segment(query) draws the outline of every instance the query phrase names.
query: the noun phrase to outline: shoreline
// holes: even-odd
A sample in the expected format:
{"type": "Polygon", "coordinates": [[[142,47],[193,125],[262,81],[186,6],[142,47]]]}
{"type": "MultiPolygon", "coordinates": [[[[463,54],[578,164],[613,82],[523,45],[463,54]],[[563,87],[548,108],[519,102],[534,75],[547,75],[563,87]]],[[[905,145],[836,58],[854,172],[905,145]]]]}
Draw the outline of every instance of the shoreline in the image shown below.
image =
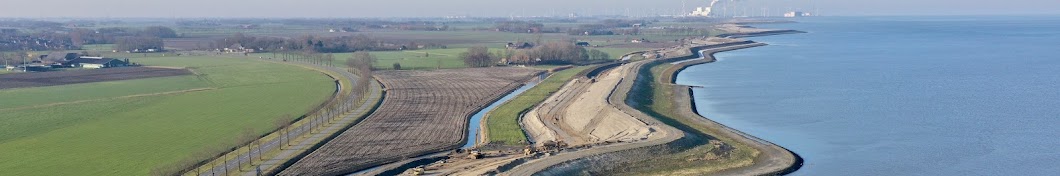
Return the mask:
{"type": "Polygon", "coordinates": [[[795,30],[770,30],[772,31],[756,32],[749,33],[729,34],[722,34],[717,36],[718,37],[729,38],[737,38],[758,37],[764,36],[779,35],[790,34],[807,33],[807,32],[795,30]]]}
{"type": "MultiPolygon", "coordinates": [[[[690,66],[707,63],[714,62],[713,53],[743,49],[767,45],[768,44],[745,40],[741,41],[729,38],[731,41],[714,44],[696,44],[697,41],[692,41],[693,46],[686,46],[674,49],[688,51],[688,53],[669,58],[648,60],[628,63],[636,67],[621,84],[628,84],[624,86],[617,86],[612,93],[619,93],[609,98],[609,103],[626,111],[650,118],[642,119],[659,123],[656,119],[633,107],[624,100],[630,90],[635,88],[634,82],[647,81],[659,81],[660,83],[673,85],[675,93],[673,99],[678,118],[690,119],[691,123],[685,125],[701,126],[713,131],[713,135],[726,138],[747,146],[760,153],[751,159],[750,165],[713,171],[712,174],[723,175],[781,175],[791,173],[802,167],[802,158],[793,152],[777,145],[715,122],[698,114],[691,97],[688,86],[673,84],[676,76],[680,71],[690,66]],[[648,80],[638,79],[647,68],[663,64],[673,64],[655,80],[648,80]]],[[[608,145],[593,147],[596,149],[574,151],[570,153],[566,152],[538,160],[519,164],[510,170],[501,170],[509,175],[529,175],[542,172],[547,172],[552,168],[561,164],[587,159],[587,157],[599,155],[618,154],[657,147],[680,145],[674,143],[688,137],[685,130],[679,130],[669,124],[662,128],[675,130],[663,134],[660,139],[648,140],[622,145],[608,145]]],[[[704,38],[700,41],[708,41],[712,38],[704,38]]],[[[672,50],[664,53],[672,53],[672,50]]]]}
{"type": "Polygon", "coordinates": [[[802,167],[803,159],[796,153],[783,147],[768,141],[743,132],[712,120],[700,114],[696,106],[692,89],[695,87],[676,84],[676,76],[689,67],[704,64],[712,63],[717,61],[713,54],[723,52],[732,51],[749,48],[768,45],[763,43],[753,42],[754,44],[724,48],[703,50],[699,48],[692,48],[693,52],[700,53],[701,57],[698,59],[682,62],[672,66],[662,73],[669,77],[666,83],[674,84],[674,99],[681,107],[679,112],[682,116],[693,117],[702,125],[706,125],[710,128],[718,129],[725,134],[720,134],[742,143],[747,144],[761,152],[758,156],[754,158],[755,162],[751,166],[729,169],[714,173],[721,175],[745,175],[749,174],[758,175],[785,175],[796,171],[802,167]],[[760,161],[770,161],[768,163],[760,161]]]}
{"type": "MultiPolygon", "coordinates": [[[[660,147],[675,146],[700,146],[704,144],[686,144],[680,141],[697,140],[697,136],[687,136],[694,133],[724,138],[736,144],[742,145],[755,154],[751,157],[740,157],[747,163],[737,167],[718,169],[709,173],[725,175],[779,175],[794,172],[801,167],[802,159],[796,154],[782,147],[715,122],[698,114],[694,106],[695,102],[691,97],[690,87],[674,84],[676,75],[685,68],[695,65],[714,62],[714,53],[768,45],[741,39],[710,37],[688,39],[689,43],[669,48],[630,53],[626,55],[640,54],[644,55],[653,54],[663,58],[624,62],[618,62],[601,65],[578,74],[588,78],[607,71],[624,73],[614,87],[610,87],[604,103],[628,114],[642,122],[657,126],[659,134],[640,141],[611,143],[570,148],[574,150],[562,151],[548,155],[518,156],[514,155],[507,159],[495,161],[482,161],[488,163],[476,163],[491,165],[469,170],[450,168],[440,172],[459,173],[459,172],[516,175],[531,175],[536,173],[549,172],[553,167],[566,163],[581,161],[594,156],[617,154],[660,147]],[[669,97],[674,104],[674,118],[684,119],[679,126],[699,126],[694,129],[679,129],[657,119],[633,107],[628,97],[632,90],[639,88],[638,84],[644,83],[670,85],[656,91],[677,91],[669,97]],[[654,74],[646,71],[652,67],[658,66],[671,63],[655,79],[643,79],[644,74],[654,74]]],[[[380,169],[360,173],[363,174],[397,173],[417,165],[417,162],[435,160],[430,158],[447,158],[453,156],[441,156],[441,152],[434,155],[423,155],[414,159],[388,164],[380,169]]],[[[790,33],[794,30],[767,30],[773,33],[790,33]]],[[[482,137],[485,132],[480,132],[477,136],[482,137]]],[[[480,145],[482,141],[474,141],[480,145]]]]}

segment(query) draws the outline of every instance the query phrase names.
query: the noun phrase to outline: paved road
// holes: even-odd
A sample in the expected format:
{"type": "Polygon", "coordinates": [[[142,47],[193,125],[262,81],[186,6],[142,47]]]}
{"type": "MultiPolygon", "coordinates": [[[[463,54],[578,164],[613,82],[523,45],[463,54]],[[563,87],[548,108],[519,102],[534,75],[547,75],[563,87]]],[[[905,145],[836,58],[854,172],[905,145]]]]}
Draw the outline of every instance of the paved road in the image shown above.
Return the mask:
{"type": "MultiPolygon", "coordinates": [[[[321,140],[335,133],[339,132],[348,125],[350,125],[362,116],[366,116],[368,112],[382,96],[382,87],[377,82],[371,81],[369,98],[363,100],[359,97],[338,97],[351,104],[355,101],[362,101],[359,106],[348,112],[334,115],[328,118],[334,120],[324,126],[323,130],[318,129],[308,134],[309,138],[298,143],[283,147],[279,154],[267,159],[263,162],[254,162],[258,165],[258,169],[242,172],[238,170],[240,163],[247,163],[251,160],[251,156],[258,156],[259,151],[266,153],[279,149],[282,144],[280,138],[276,138],[264,142],[249,153],[245,153],[233,158],[228,159],[227,164],[215,166],[211,169],[200,172],[199,176],[224,175],[240,175],[236,173],[249,176],[259,175],[259,172],[267,172],[286,162],[287,160],[311,147],[321,140]]],[[[351,84],[356,84],[359,77],[342,69],[311,64],[295,62],[286,62],[291,64],[332,71],[340,74],[338,79],[347,79],[351,84]]],[[[309,125],[300,126],[302,127],[290,129],[289,134],[291,138],[297,138],[304,135],[310,131],[309,125]]]]}

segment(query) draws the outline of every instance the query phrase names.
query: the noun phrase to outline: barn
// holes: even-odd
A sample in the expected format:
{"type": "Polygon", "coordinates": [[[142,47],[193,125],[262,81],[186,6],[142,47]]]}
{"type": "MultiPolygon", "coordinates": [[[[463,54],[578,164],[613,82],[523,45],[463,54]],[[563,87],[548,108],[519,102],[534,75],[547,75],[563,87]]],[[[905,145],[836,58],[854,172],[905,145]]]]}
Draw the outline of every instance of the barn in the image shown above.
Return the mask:
{"type": "Polygon", "coordinates": [[[128,66],[128,58],[124,61],[117,59],[112,58],[94,57],[80,57],[80,58],[69,61],[64,64],[68,67],[92,68],[95,69],[100,68],[123,67],[128,66]]]}

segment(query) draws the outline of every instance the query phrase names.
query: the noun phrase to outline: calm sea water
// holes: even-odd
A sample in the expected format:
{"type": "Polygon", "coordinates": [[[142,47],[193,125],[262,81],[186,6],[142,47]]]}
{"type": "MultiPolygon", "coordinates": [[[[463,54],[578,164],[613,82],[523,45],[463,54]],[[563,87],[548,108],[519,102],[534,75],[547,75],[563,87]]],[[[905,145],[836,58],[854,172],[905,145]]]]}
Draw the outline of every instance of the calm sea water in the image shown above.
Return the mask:
{"type": "Polygon", "coordinates": [[[799,19],[800,23],[762,25],[758,27],[798,29],[811,33],[751,38],[772,45],[719,54],[720,62],[691,67],[679,75],[678,83],[705,86],[694,91],[698,107],[704,116],[783,146],[801,155],[806,165],[793,175],[1060,175],[1060,16],[1004,17],[844,17],[799,19]]]}

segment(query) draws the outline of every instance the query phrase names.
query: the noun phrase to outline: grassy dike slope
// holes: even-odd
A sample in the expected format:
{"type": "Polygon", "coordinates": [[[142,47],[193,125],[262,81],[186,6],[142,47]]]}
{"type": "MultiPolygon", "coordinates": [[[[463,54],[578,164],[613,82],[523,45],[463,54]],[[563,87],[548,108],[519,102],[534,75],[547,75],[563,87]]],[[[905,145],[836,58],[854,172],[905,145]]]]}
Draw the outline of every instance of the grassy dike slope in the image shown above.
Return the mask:
{"type": "Polygon", "coordinates": [[[537,85],[520,94],[516,97],[506,102],[487,114],[486,122],[487,126],[486,130],[489,143],[493,144],[516,145],[526,145],[528,141],[519,123],[519,116],[524,112],[532,108],[543,101],[561,88],[566,83],[570,81],[578,73],[591,67],[592,66],[582,66],[568,69],[554,73],[537,85]]]}
{"type": "MultiPolygon", "coordinates": [[[[187,92],[118,98],[87,97],[94,100],[47,106],[0,109],[0,126],[22,126],[46,128],[60,122],[62,127],[19,134],[11,132],[12,128],[0,128],[0,134],[17,134],[0,137],[0,175],[148,175],[151,169],[181,160],[206,151],[215,151],[235,146],[234,139],[247,130],[258,136],[274,129],[273,123],[287,114],[293,115],[302,114],[326,100],[334,90],[333,80],[318,72],[294,66],[241,59],[206,57],[162,57],[135,59],[139,63],[158,66],[191,67],[199,76],[191,80],[171,80],[182,84],[203,85],[212,89],[187,92]],[[42,119],[54,122],[39,123],[42,119]]],[[[92,83],[97,85],[74,85],[36,88],[78,92],[89,94],[103,90],[118,91],[148,87],[153,88],[170,86],[175,82],[143,80],[130,83],[107,85],[112,82],[92,83]],[[72,89],[68,86],[83,86],[87,89],[72,89]]]]}
{"type": "MultiPolygon", "coordinates": [[[[637,104],[637,108],[656,117],[661,121],[688,132],[691,136],[672,145],[669,149],[676,152],[658,156],[653,160],[629,163],[621,168],[610,168],[611,172],[618,171],[632,175],[654,175],[658,174],[677,175],[698,175],[704,173],[710,173],[720,175],[780,175],[792,172],[802,166],[800,157],[781,147],[702,117],[696,112],[688,86],[673,84],[678,73],[689,66],[714,62],[713,53],[766,45],[758,43],[732,45],[717,45],[704,50],[704,59],[692,60],[678,64],[669,64],[669,62],[656,62],[645,66],[641,76],[646,81],[637,81],[642,88],[632,94],[637,98],[631,99],[637,104]]],[[[701,49],[693,49],[694,53],[701,49]]]]}

